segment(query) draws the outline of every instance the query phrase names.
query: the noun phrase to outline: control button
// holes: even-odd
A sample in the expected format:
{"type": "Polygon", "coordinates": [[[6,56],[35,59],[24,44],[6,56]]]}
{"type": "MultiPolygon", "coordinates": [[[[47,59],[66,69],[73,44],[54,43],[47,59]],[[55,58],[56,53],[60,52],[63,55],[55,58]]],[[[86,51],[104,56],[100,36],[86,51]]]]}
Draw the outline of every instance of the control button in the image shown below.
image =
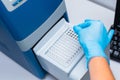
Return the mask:
{"type": "Polygon", "coordinates": [[[113,52],[113,50],[111,49],[109,51],[111,55],[113,52]]]}
{"type": "Polygon", "coordinates": [[[113,41],[113,45],[117,45],[117,42],[115,41],[113,41]]]}
{"type": "Polygon", "coordinates": [[[117,46],[113,46],[113,49],[116,50],[117,50],[117,46]]]}
{"type": "Polygon", "coordinates": [[[118,51],[114,51],[114,56],[118,57],[119,53],[118,51]]]}
{"type": "Polygon", "coordinates": [[[11,5],[15,6],[21,2],[23,0],[17,0],[11,5]]]}
{"type": "Polygon", "coordinates": [[[114,40],[118,40],[117,36],[114,36],[114,40]]]}

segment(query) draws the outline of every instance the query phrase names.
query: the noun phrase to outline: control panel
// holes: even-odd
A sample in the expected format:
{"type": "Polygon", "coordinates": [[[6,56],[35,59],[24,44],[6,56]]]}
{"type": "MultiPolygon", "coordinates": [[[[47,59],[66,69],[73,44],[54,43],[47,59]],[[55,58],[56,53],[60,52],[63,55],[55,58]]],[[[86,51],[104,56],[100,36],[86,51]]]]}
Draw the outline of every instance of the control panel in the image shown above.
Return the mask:
{"type": "Polygon", "coordinates": [[[4,5],[9,12],[10,12],[14,10],[19,7],[27,1],[28,0],[1,0],[4,5]]]}

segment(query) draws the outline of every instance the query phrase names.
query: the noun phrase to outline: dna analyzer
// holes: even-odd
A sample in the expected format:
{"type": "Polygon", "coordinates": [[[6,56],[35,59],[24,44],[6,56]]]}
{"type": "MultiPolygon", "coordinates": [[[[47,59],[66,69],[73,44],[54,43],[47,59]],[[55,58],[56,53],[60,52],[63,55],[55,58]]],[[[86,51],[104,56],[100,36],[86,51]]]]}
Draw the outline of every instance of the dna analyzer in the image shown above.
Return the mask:
{"type": "MultiPolygon", "coordinates": [[[[8,30],[17,44],[21,51],[21,53],[24,57],[28,64],[24,65],[20,64],[29,71],[36,76],[40,78],[44,78],[47,72],[51,74],[55,77],[60,80],[71,80],[84,79],[84,77],[88,76],[87,70],[85,65],[85,58],[83,54],[83,51],[81,47],[78,42],[77,37],[74,32],[72,28],[72,25],[67,21],[69,21],[67,15],[65,3],[63,0],[36,0],[1,0],[0,3],[0,18],[2,22],[8,30]]],[[[17,56],[13,55],[18,53],[14,53],[13,52],[12,56],[17,57],[17,56]]],[[[13,60],[17,61],[17,58],[13,60]]],[[[17,62],[20,63],[20,62],[21,61],[17,62]]]]}

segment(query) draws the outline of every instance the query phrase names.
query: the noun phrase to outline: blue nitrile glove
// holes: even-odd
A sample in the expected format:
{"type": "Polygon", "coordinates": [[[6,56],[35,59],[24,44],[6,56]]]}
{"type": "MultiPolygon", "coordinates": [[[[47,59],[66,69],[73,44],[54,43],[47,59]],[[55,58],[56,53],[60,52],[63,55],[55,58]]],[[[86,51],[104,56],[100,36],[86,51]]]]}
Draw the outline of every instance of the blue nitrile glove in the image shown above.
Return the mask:
{"type": "Polygon", "coordinates": [[[92,58],[95,57],[99,57],[97,56],[104,57],[108,62],[109,65],[109,60],[107,56],[104,51],[105,51],[105,50],[111,39],[113,35],[114,31],[115,30],[110,30],[109,33],[107,33],[106,28],[105,28],[103,23],[101,21],[97,20],[85,20],[85,22],[76,26],[73,27],[73,28],[75,32],[78,36],[79,43],[80,43],[83,48],[86,58],[87,62],[87,69],[89,64],[89,63],[92,58]]]}

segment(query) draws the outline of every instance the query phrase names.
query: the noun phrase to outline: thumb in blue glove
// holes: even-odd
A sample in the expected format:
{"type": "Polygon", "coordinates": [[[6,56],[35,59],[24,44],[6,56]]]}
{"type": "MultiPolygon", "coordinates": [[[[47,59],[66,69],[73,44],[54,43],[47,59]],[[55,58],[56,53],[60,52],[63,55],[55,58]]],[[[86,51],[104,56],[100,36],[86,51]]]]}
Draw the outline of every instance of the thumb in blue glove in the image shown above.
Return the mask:
{"type": "Polygon", "coordinates": [[[110,30],[108,34],[107,31],[108,30],[106,30],[104,25],[101,21],[97,20],[85,20],[85,22],[76,26],[73,27],[73,28],[75,32],[78,36],[79,43],[80,43],[83,48],[84,52],[86,56],[87,63],[87,67],[88,69],[88,65],[90,61],[93,57],[99,57],[97,56],[104,57],[108,62],[109,64],[109,60],[107,56],[104,51],[107,46],[109,43],[113,35],[114,31],[115,30],[110,30]]]}

